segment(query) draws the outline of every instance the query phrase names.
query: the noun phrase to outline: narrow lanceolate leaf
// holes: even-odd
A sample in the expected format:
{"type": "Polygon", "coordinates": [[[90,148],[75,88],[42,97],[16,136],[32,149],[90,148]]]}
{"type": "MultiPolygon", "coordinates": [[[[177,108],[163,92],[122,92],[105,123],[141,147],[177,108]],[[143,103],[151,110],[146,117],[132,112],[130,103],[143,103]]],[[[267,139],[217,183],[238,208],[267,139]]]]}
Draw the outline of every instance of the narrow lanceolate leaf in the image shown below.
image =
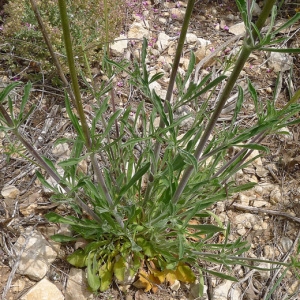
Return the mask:
{"type": "Polygon", "coordinates": [[[67,236],[60,234],[57,234],[53,235],[50,237],[53,241],[60,242],[60,243],[65,242],[75,241],[78,239],[76,238],[72,238],[74,237],[67,236]]]}
{"type": "Polygon", "coordinates": [[[20,82],[17,82],[13,83],[9,85],[1,91],[0,96],[0,103],[4,101],[8,95],[13,89],[19,85],[20,85],[20,82]]]}
{"type": "Polygon", "coordinates": [[[107,290],[111,284],[112,283],[113,273],[113,265],[111,261],[110,260],[105,263],[105,264],[101,266],[99,270],[100,284],[100,291],[102,292],[107,290]]]}
{"type": "Polygon", "coordinates": [[[93,257],[89,254],[87,261],[87,277],[88,283],[92,291],[97,291],[100,287],[100,279],[98,273],[96,256],[93,257]]]}
{"type": "Polygon", "coordinates": [[[209,273],[217,277],[224,279],[233,281],[238,282],[237,278],[236,278],[232,276],[227,275],[223,273],[218,272],[206,269],[205,271],[208,273],[209,273]]]}
{"type": "Polygon", "coordinates": [[[224,229],[220,227],[214,225],[208,224],[196,225],[192,225],[188,224],[187,226],[188,228],[192,228],[197,230],[202,234],[216,233],[219,232],[224,231],[224,229]]]}

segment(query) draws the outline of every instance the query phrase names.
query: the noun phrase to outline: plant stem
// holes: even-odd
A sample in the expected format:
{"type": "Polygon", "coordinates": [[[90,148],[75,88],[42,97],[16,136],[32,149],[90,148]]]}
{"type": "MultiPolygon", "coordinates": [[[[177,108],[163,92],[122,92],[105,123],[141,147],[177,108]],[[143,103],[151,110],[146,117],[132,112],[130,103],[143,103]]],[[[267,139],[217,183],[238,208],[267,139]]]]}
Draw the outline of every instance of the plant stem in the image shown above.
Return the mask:
{"type": "MultiPolygon", "coordinates": [[[[210,119],[196,149],[194,155],[198,161],[207,142],[207,141],[215,126],[219,116],[240,74],[248,58],[251,53],[254,46],[251,42],[251,37],[245,40],[241,53],[223,91],[220,98],[210,119]]],[[[178,186],[178,187],[173,196],[171,201],[174,203],[177,203],[183,191],[186,186],[189,179],[192,174],[193,170],[193,165],[187,167],[178,186]]],[[[268,0],[265,5],[256,23],[256,27],[261,30],[266,20],[269,15],[276,0],[268,0]]],[[[257,34],[255,30],[253,30],[253,36],[254,42],[257,38],[257,34]]]]}
{"type": "Polygon", "coordinates": [[[89,152],[91,152],[90,156],[92,165],[98,181],[106,198],[107,203],[113,212],[114,216],[121,227],[124,228],[124,224],[122,220],[118,215],[111,196],[107,187],[99,166],[99,165],[92,148],[92,141],[90,135],[89,127],[88,127],[82,104],[80,91],[73,52],[68,18],[67,13],[65,0],[58,0],[61,19],[62,24],[63,34],[70,74],[72,82],[72,86],[74,93],[75,98],[76,106],[81,123],[85,138],[85,144],[89,152]]]}
{"type": "Polygon", "coordinates": [[[58,74],[62,81],[68,93],[69,94],[74,106],[76,107],[75,98],[71,88],[70,87],[69,83],[64,74],[63,70],[55,52],[53,48],[49,37],[41,17],[37,6],[35,0],[30,0],[33,11],[37,20],[44,39],[50,53],[52,59],[57,70],[58,74]]]}
{"type": "MultiPolygon", "coordinates": [[[[165,100],[164,109],[167,114],[168,110],[168,106],[167,104],[171,102],[175,81],[180,60],[183,49],[187,31],[188,29],[190,20],[194,6],[196,0],[189,0],[187,6],[185,15],[179,39],[173,64],[166,96],[165,100]]],[[[156,172],[157,165],[161,149],[161,143],[157,140],[154,147],[154,156],[153,161],[151,165],[151,171],[149,176],[149,180],[145,194],[145,202],[148,200],[153,186],[154,175],[156,172]]],[[[159,128],[164,128],[165,125],[161,117],[160,119],[159,128]]]]}

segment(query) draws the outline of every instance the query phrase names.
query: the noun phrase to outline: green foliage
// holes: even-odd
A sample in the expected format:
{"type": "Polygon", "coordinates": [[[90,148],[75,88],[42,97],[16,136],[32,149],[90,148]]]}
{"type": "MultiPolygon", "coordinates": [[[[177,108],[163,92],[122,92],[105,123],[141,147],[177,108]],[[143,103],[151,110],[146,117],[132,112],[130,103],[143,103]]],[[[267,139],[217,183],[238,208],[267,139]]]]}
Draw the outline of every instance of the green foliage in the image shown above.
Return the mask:
{"type": "MultiPolygon", "coordinates": [[[[14,83],[5,88],[0,94],[0,115],[1,129],[7,133],[12,132],[22,141],[40,165],[56,180],[60,187],[52,188],[41,174],[37,173],[39,180],[56,194],[52,197],[59,201],[67,201],[75,211],[75,215],[61,216],[51,211],[45,216],[50,222],[69,224],[74,237],[57,234],[51,238],[58,242],[72,242],[79,238],[86,239],[86,246],[75,251],[67,259],[70,264],[87,270],[87,277],[90,289],[104,291],[108,289],[114,278],[120,281],[124,280],[125,274],[138,275],[135,286],[155,291],[156,285],[165,282],[171,285],[176,279],[188,283],[194,282],[197,274],[191,268],[197,266],[200,282],[203,286],[202,272],[206,272],[224,279],[235,280],[230,267],[235,264],[248,266],[242,254],[249,249],[248,243],[239,239],[229,243],[230,227],[225,228],[219,218],[210,209],[216,202],[225,200],[233,194],[253,187],[253,183],[237,185],[232,178],[237,171],[251,162],[245,160],[252,150],[268,151],[257,142],[257,138],[280,131],[285,126],[299,123],[300,119],[293,118],[300,112],[299,91],[283,109],[277,109],[273,100],[269,100],[264,108],[252,83],[248,81],[248,89],[254,104],[257,122],[249,128],[240,127],[236,121],[243,105],[244,95],[242,88],[238,87],[238,98],[231,123],[216,129],[218,105],[221,111],[244,64],[252,50],[262,48],[274,42],[273,37],[262,36],[259,23],[253,24],[247,13],[246,1],[238,0],[238,5],[250,36],[243,47],[232,76],[228,79],[219,103],[213,112],[207,109],[209,98],[199,104],[199,96],[215,89],[226,77],[222,75],[213,79],[210,73],[197,85],[192,82],[195,59],[193,52],[186,76],[176,75],[178,95],[173,104],[160,98],[148,85],[162,77],[160,73],[150,78],[146,67],[147,41],[144,40],[141,56],[141,63],[135,62],[132,67],[125,63],[118,63],[104,57],[102,69],[111,77],[120,70],[129,74],[131,82],[144,96],[136,108],[128,107],[124,110],[113,110],[108,121],[104,121],[103,113],[107,113],[109,100],[114,101],[108,94],[111,88],[111,79],[107,86],[103,85],[100,91],[92,91],[99,103],[93,107],[95,116],[89,129],[83,111],[80,96],[75,94],[77,114],[73,110],[72,104],[66,94],[65,103],[68,116],[77,134],[74,138],[64,139],[56,142],[68,142],[72,148],[70,157],[58,164],[64,171],[63,176],[59,175],[53,162],[36,154],[24,140],[18,130],[28,115],[25,111],[31,85],[26,84],[19,112],[15,115],[10,94],[18,84],[14,83]],[[184,105],[194,103],[195,113],[189,129],[183,133],[181,124],[192,115],[176,118],[176,111],[184,105]],[[78,163],[89,158],[95,175],[79,172],[77,168],[78,163]],[[226,161],[227,149],[235,145],[241,149],[234,159],[226,161]],[[208,264],[220,264],[225,267],[223,273],[210,270],[208,264]],[[146,101],[151,102],[153,111],[146,112],[146,101]],[[98,122],[102,122],[102,131],[97,130],[98,122]],[[158,127],[154,122],[156,117],[161,119],[158,127]],[[103,162],[99,167],[98,154],[103,162]],[[217,236],[221,242],[213,242],[217,236]],[[214,138],[208,139],[211,132],[214,138]],[[111,132],[117,132],[114,137],[111,132]]],[[[86,4],[74,2],[69,9],[77,9],[74,13],[80,15],[86,4]]],[[[294,260],[287,268],[299,268],[299,263],[294,260]]],[[[74,40],[78,42],[75,27],[74,40]]]]}

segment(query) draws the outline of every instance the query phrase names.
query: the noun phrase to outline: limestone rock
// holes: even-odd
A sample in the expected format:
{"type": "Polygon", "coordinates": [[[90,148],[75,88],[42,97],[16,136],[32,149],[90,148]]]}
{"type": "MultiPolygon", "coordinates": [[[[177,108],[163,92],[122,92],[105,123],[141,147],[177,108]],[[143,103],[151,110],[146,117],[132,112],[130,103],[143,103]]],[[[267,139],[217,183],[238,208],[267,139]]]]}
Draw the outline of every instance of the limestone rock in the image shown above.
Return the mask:
{"type": "Polygon", "coordinates": [[[291,68],[293,64],[293,60],[291,56],[289,54],[285,53],[271,52],[269,58],[268,63],[268,67],[274,71],[275,72],[283,72],[291,69],[291,68]]]}
{"type": "MultiPolygon", "coordinates": [[[[42,234],[37,231],[32,231],[32,228],[27,228],[24,234],[19,237],[14,246],[15,251],[17,256],[20,256],[17,273],[28,276],[31,279],[35,280],[39,280],[43,278],[46,274],[48,270],[51,263],[56,259],[59,249],[59,245],[54,242],[48,241],[44,238],[42,234]]],[[[14,261],[10,261],[11,265],[15,263],[14,261]]]]}
{"type": "Polygon", "coordinates": [[[238,23],[232,26],[230,26],[229,31],[231,33],[235,35],[239,35],[247,33],[246,32],[246,30],[243,22],[239,22],[241,23],[238,23]]]}
{"type": "Polygon", "coordinates": [[[128,41],[125,35],[120,35],[119,37],[115,39],[115,42],[111,44],[110,49],[111,47],[112,54],[116,56],[124,54],[125,49],[127,49],[128,43],[128,41]]]}
{"type": "Polygon", "coordinates": [[[75,300],[73,299],[80,300],[85,300],[92,296],[93,295],[92,293],[88,291],[88,287],[87,280],[85,274],[85,272],[81,269],[75,268],[71,268],[69,274],[65,295],[65,300],[75,300]]]}
{"type": "Polygon", "coordinates": [[[198,38],[195,34],[189,33],[187,33],[186,36],[186,43],[191,44],[189,43],[194,43],[199,42],[198,39],[198,38]]]}
{"type": "Polygon", "coordinates": [[[55,300],[64,300],[64,297],[60,290],[52,283],[46,278],[44,278],[34,286],[24,295],[19,299],[24,300],[55,300]]]}
{"type": "Polygon", "coordinates": [[[160,32],[158,35],[156,44],[159,50],[159,51],[163,51],[169,46],[170,38],[167,34],[164,33],[166,32],[160,32]]]}
{"type": "Polygon", "coordinates": [[[259,219],[257,216],[250,213],[243,213],[245,214],[240,214],[235,217],[235,219],[234,223],[238,225],[239,224],[244,225],[242,226],[246,228],[250,228],[252,227],[258,223],[259,219]]]}
{"type": "Polygon", "coordinates": [[[281,244],[284,251],[284,252],[288,252],[291,248],[293,245],[293,241],[287,237],[282,237],[280,241],[281,244]]]}
{"type": "Polygon", "coordinates": [[[231,299],[240,299],[242,298],[242,294],[239,288],[231,289],[232,285],[234,283],[231,281],[225,280],[224,282],[216,287],[213,293],[213,300],[225,300],[229,299],[228,297],[230,290],[231,290],[231,299]]]}
{"type": "Polygon", "coordinates": [[[142,24],[138,22],[134,22],[130,27],[128,34],[128,38],[144,39],[143,38],[143,37],[148,38],[150,37],[150,33],[142,24]]]}
{"type": "Polygon", "coordinates": [[[15,199],[20,193],[19,189],[12,185],[7,185],[6,187],[5,185],[1,191],[1,194],[5,199],[9,198],[11,199],[15,199]]]}

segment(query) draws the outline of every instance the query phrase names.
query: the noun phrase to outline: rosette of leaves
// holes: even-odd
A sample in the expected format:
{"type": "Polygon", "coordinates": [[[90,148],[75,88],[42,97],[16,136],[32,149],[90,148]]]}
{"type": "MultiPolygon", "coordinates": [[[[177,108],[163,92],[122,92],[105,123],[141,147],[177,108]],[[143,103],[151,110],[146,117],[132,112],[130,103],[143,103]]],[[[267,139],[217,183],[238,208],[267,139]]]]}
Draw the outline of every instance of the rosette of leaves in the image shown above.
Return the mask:
{"type": "MultiPolygon", "coordinates": [[[[104,0],[71,1],[67,0],[67,6],[70,22],[70,28],[73,39],[73,50],[77,58],[78,66],[84,66],[84,55],[92,62],[101,59],[105,43],[111,41],[121,33],[123,22],[125,1],[120,1],[106,0],[107,4],[105,7],[104,0]],[[107,26],[110,30],[105,30],[107,26]]],[[[15,0],[8,3],[3,7],[7,16],[3,26],[3,37],[16,56],[26,59],[32,60],[41,64],[42,70],[47,71],[52,70],[53,66],[49,53],[36,19],[29,0],[15,0]]],[[[38,8],[53,47],[58,54],[62,64],[65,69],[67,65],[62,34],[59,11],[57,1],[51,0],[49,1],[37,1],[38,8]]]]}

